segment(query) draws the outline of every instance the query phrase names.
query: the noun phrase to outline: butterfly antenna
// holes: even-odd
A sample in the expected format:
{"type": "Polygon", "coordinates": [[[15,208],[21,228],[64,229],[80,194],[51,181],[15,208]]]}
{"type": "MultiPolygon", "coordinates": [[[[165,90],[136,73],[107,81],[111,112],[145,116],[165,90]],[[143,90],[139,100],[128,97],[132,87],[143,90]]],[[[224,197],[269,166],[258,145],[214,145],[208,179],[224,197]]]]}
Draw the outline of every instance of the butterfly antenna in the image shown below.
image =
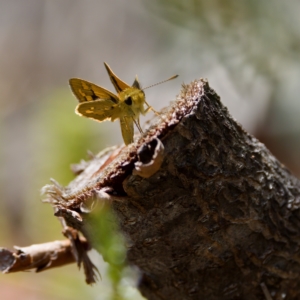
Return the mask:
{"type": "Polygon", "coordinates": [[[157,83],[149,86],[145,88],[141,89],[144,90],[150,88],[163,83],[174,79],[178,77],[180,75],[175,75],[171,77],[170,78],[157,83]]]}

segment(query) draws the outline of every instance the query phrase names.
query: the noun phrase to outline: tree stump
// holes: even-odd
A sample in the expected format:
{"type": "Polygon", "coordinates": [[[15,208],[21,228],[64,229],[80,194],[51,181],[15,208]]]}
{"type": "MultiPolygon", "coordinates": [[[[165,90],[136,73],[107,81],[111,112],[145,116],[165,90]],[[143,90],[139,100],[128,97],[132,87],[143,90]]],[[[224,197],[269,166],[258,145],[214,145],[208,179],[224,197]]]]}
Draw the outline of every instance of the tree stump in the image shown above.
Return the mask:
{"type": "Polygon", "coordinates": [[[76,168],[78,177],[65,188],[55,185],[47,187],[48,199],[55,206],[79,213],[83,218],[83,226],[67,220],[67,224],[89,236],[87,226],[88,220],[82,212],[91,202],[109,200],[127,244],[127,262],[139,268],[141,275],[138,287],[146,299],[198,299],[214,300],[219,299],[300,299],[300,273],[299,228],[300,183],[258,140],[249,134],[231,117],[218,96],[205,80],[197,80],[184,87],[178,98],[161,119],[133,144],[108,151],[76,168]],[[137,169],[137,161],[143,166],[157,160],[155,152],[160,141],[163,145],[160,154],[161,162],[146,176],[137,169]]]}

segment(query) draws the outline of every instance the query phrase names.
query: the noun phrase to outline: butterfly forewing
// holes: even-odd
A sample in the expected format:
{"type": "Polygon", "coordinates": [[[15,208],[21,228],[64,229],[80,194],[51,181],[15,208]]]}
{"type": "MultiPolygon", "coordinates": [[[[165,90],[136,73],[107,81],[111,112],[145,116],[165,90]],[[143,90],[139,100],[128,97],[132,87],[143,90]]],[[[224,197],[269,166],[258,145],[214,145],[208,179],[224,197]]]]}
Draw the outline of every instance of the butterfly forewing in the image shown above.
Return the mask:
{"type": "Polygon", "coordinates": [[[118,97],[111,92],[90,82],[81,79],[75,78],[73,78],[69,80],[69,83],[72,91],[78,100],[81,102],[93,101],[101,99],[102,100],[110,100],[115,103],[118,103],[119,101],[118,97]]]}
{"type": "Polygon", "coordinates": [[[109,66],[104,62],[105,67],[107,71],[111,81],[115,88],[118,93],[119,93],[124,90],[130,87],[128,84],[123,81],[115,74],[114,73],[109,66]]]}

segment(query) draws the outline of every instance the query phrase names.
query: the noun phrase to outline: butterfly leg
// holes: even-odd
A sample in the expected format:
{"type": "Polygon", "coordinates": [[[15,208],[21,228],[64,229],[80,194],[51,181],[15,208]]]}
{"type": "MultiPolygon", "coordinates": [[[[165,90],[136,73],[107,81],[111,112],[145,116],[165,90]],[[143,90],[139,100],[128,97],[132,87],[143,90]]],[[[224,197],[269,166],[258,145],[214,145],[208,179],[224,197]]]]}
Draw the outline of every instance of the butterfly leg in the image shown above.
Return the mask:
{"type": "Polygon", "coordinates": [[[132,118],[135,124],[140,132],[141,133],[143,133],[140,123],[139,118],[136,120],[133,118],[132,118]]]}
{"type": "Polygon", "coordinates": [[[164,119],[162,115],[163,114],[161,114],[155,110],[154,109],[154,108],[147,103],[145,99],[145,101],[146,105],[148,106],[144,113],[145,115],[148,111],[152,110],[163,122],[164,120],[164,119]]]}
{"type": "Polygon", "coordinates": [[[158,116],[160,116],[162,115],[155,110],[154,109],[153,107],[148,104],[146,100],[145,99],[145,104],[149,107],[145,110],[145,114],[151,110],[158,116]]]}

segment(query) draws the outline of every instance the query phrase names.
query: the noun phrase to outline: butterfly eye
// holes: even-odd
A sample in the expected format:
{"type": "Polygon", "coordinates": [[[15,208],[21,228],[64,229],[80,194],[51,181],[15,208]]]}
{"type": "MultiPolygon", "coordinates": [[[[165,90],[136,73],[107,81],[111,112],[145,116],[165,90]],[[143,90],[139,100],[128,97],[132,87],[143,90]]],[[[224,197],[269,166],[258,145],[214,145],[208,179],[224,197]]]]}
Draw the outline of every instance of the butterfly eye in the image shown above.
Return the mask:
{"type": "Polygon", "coordinates": [[[130,97],[128,97],[124,102],[128,105],[130,105],[128,106],[132,105],[132,98],[130,97]]]}

